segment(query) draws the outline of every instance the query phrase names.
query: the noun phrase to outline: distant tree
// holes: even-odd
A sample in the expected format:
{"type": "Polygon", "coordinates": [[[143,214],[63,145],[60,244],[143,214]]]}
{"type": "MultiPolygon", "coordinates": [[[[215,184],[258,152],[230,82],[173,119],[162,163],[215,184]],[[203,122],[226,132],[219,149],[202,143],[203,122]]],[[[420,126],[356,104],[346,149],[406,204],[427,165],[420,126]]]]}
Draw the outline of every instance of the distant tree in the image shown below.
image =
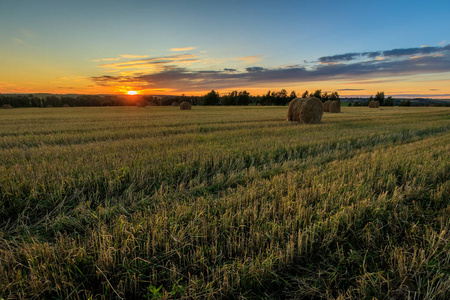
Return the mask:
{"type": "Polygon", "coordinates": [[[219,93],[212,90],[212,91],[204,96],[204,99],[203,104],[206,105],[215,105],[219,104],[220,98],[219,93]]]}
{"type": "Polygon", "coordinates": [[[330,95],[326,92],[323,92],[325,93],[322,93],[321,98],[324,103],[326,101],[329,100],[330,95]]]}
{"type": "Polygon", "coordinates": [[[312,94],[312,97],[315,97],[319,99],[322,99],[322,93],[321,89],[317,90],[312,94]]]}
{"type": "Polygon", "coordinates": [[[380,105],[384,105],[385,96],[384,92],[377,92],[376,96],[375,97],[375,101],[379,101],[380,105]]]}
{"type": "Polygon", "coordinates": [[[384,105],[387,106],[394,106],[394,99],[390,96],[384,101],[384,105]]]}
{"type": "Polygon", "coordinates": [[[339,96],[338,92],[332,92],[330,96],[329,95],[329,100],[334,100],[332,101],[336,100],[340,100],[340,96],[339,96]]]}
{"type": "Polygon", "coordinates": [[[302,95],[301,97],[303,98],[307,98],[309,94],[310,93],[306,90],[302,95]]]}
{"type": "Polygon", "coordinates": [[[409,100],[404,100],[398,105],[401,106],[411,106],[411,101],[409,100]]]}
{"type": "Polygon", "coordinates": [[[297,98],[296,92],[294,91],[293,90],[290,94],[289,99],[292,100],[296,98],[297,98]]]}

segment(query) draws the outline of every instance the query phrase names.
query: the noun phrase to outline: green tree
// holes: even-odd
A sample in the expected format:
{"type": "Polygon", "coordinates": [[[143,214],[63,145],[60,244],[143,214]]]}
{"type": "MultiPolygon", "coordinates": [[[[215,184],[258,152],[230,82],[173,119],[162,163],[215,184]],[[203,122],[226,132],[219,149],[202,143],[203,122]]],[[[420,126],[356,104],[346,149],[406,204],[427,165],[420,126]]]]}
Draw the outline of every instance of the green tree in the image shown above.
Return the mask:
{"type": "Polygon", "coordinates": [[[376,96],[375,97],[375,101],[379,101],[380,105],[384,105],[385,96],[384,92],[377,92],[376,96]]]}
{"type": "Polygon", "coordinates": [[[293,90],[290,94],[289,99],[292,100],[296,98],[297,98],[296,92],[294,91],[293,90]]]}
{"type": "Polygon", "coordinates": [[[330,96],[329,95],[329,100],[334,100],[332,101],[336,100],[340,100],[340,96],[339,96],[338,92],[332,92],[330,96]]]}
{"type": "Polygon", "coordinates": [[[220,97],[219,93],[212,90],[212,91],[204,96],[204,102],[203,100],[204,105],[215,105],[219,104],[220,98],[220,97]]]}
{"type": "Polygon", "coordinates": [[[302,95],[302,98],[307,98],[309,94],[310,93],[306,90],[302,95]]]}
{"type": "Polygon", "coordinates": [[[394,99],[390,96],[384,101],[384,105],[387,106],[394,106],[394,99]]]}
{"type": "Polygon", "coordinates": [[[313,93],[312,97],[315,97],[319,99],[322,99],[322,92],[320,88],[319,90],[317,90],[313,93]]]}

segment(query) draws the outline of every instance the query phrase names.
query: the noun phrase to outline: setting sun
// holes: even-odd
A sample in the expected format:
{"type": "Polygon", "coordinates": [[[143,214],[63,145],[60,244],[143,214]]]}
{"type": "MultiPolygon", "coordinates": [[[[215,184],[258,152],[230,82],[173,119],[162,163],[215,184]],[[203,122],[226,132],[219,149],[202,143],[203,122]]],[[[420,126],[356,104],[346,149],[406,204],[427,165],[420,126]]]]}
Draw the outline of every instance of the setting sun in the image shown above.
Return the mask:
{"type": "Polygon", "coordinates": [[[136,95],[139,93],[136,91],[128,91],[127,94],[130,95],[136,95]]]}

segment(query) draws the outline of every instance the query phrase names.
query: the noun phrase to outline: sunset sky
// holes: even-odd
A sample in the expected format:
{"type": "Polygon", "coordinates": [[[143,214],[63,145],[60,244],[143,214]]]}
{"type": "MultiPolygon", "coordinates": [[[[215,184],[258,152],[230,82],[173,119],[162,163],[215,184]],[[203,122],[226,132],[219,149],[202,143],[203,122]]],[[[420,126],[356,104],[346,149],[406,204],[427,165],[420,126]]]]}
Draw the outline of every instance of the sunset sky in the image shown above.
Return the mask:
{"type": "Polygon", "coordinates": [[[344,1],[286,1],[144,0],[115,1],[91,0],[66,1],[62,0],[0,0],[0,93],[82,93],[93,94],[137,92],[143,94],[202,95],[213,89],[222,93],[245,90],[254,95],[282,89],[299,93],[308,90],[338,91],[341,96],[371,96],[380,90],[393,97],[419,97],[450,98],[450,0],[418,1],[344,1]]]}

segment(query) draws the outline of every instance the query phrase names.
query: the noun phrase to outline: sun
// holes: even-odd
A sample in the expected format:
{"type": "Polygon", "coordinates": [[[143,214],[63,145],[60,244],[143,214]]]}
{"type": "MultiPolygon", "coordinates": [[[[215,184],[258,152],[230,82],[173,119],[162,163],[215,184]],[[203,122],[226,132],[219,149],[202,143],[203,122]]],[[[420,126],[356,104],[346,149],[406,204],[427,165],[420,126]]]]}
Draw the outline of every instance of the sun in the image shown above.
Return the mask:
{"type": "Polygon", "coordinates": [[[127,94],[130,95],[136,95],[139,93],[136,91],[128,91],[127,94]]]}

